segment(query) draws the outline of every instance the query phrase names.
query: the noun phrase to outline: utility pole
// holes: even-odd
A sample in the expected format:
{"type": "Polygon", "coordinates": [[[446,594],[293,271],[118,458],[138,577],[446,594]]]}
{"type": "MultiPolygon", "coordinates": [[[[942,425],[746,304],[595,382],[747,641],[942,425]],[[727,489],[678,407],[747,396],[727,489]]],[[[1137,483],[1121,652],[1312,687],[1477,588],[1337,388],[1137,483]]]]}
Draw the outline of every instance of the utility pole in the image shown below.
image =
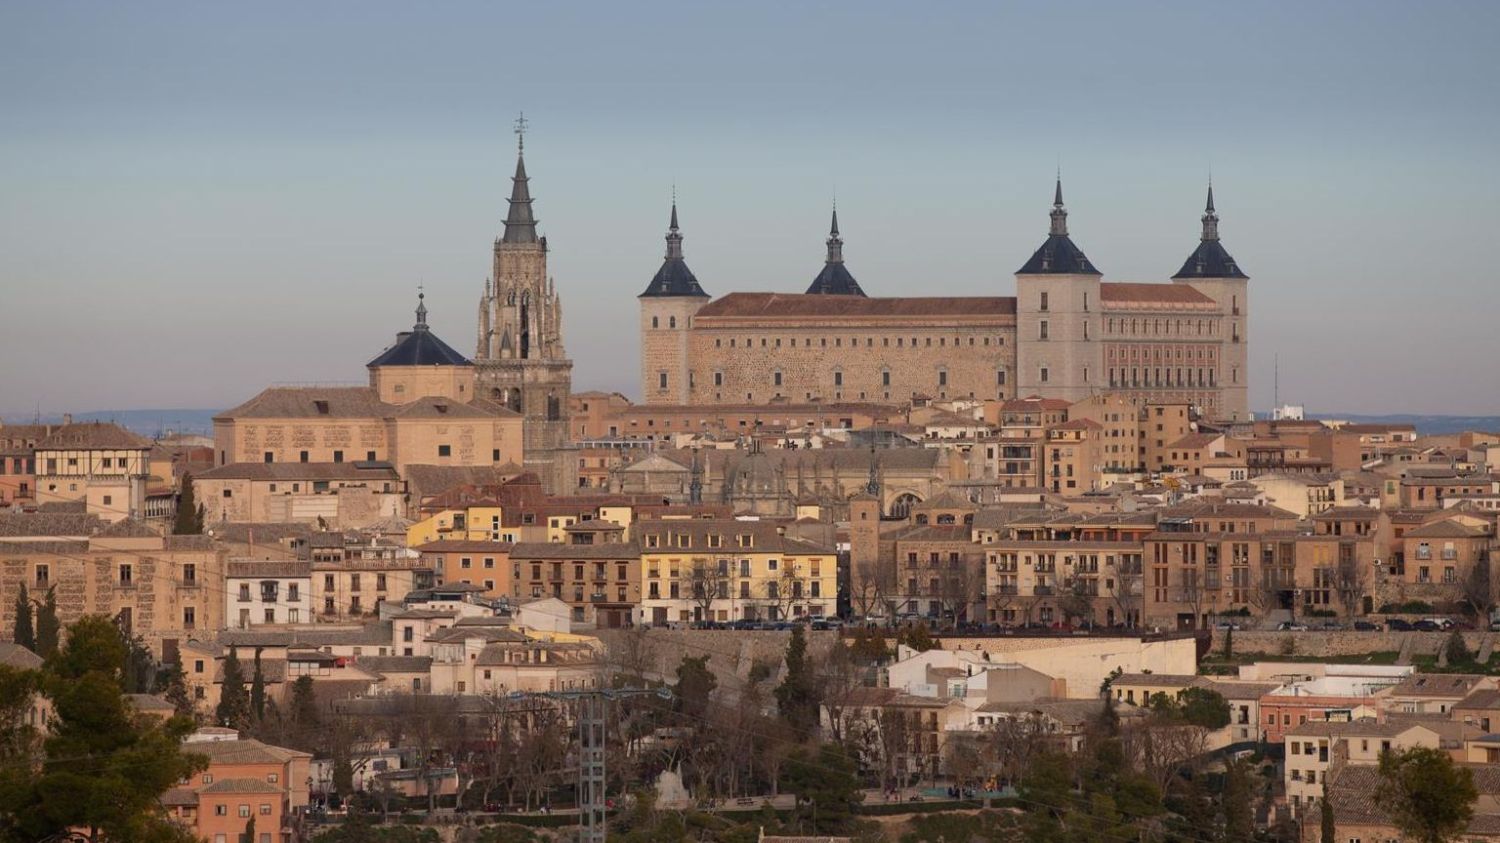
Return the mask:
{"type": "Polygon", "coordinates": [[[511,694],[511,698],[538,697],[574,703],[579,737],[577,798],[579,811],[579,843],[605,843],[607,836],[606,760],[608,703],[630,697],[655,696],[666,701],[672,699],[672,692],[667,686],[655,689],[641,688],[596,689],[529,693],[519,692],[511,694]]]}

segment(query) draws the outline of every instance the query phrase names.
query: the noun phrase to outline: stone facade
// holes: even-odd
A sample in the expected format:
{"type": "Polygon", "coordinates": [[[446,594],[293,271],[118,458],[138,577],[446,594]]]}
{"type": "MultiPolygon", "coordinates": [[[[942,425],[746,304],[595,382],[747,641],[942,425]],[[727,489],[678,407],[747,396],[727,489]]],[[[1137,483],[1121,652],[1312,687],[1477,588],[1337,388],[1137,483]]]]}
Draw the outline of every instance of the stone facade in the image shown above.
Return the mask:
{"type": "Polygon", "coordinates": [[[474,360],[480,394],[523,415],[525,466],[539,476],[551,493],[565,493],[577,487],[576,457],[568,453],[568,418],[572,365],[562,345],[562,304],[547,270],[548,241],[537,233],[523,156],[518,157],[504,233],[494,241],[492,269],[479,304],[478,341],[474,360]]]}
{"type": "MultiPolygon", "coordinates": [[[[857,289],[837,294],[815,288],[806,294],[732,293],[713,300],[694,281],[690,290],[654,283],[640,298],[642,397],[647,404],[680,405],[769,404],[784,401],[911,401],[914,397],[998,399],[1032,395],[1078,401],[1109,389],[1139,402],[1191,404],[1207,417],[1248,420],[1246,355],[1248,310],[1244,276],[1230,260],[1194,260],[1166,284],[1107,283],[1069,239],[1059,190],[1049,240],[1016,276],[1016,297],[867,297],[857,289]]],[[[1199,252],[1228,257],[1217,244],[1217,219],[1210,202],[1199,252]]],[[[842,267],[842,240],[831,237],[829,265],[842,267]]]]}

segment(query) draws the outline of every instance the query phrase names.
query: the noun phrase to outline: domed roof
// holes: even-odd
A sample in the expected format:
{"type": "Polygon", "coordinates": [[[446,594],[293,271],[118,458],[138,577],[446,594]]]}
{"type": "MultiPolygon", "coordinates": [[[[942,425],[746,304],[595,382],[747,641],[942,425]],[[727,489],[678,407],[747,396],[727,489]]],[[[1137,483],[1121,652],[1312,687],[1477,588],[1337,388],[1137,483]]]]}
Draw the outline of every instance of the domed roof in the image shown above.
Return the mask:
{"type": "Polygon", "coordinates": [[[417,310],[417,321],[412,330],[398,333],[396,343],[367,364],[369,368],[388,366],[432,366],[436,365],[463,366],[473,365],[468,359],[433,334],[426,323],[426,311],[423,294],[419,294],[419,304],[417,310]]]}

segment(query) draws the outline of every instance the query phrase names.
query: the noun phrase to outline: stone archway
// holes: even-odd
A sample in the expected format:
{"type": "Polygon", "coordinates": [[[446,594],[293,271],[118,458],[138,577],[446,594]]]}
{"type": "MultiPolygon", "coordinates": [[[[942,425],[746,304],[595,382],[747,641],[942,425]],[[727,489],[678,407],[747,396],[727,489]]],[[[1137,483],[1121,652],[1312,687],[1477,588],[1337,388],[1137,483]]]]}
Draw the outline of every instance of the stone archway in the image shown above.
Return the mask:
{"type": "Polygon", "coordinates": [[[891,517],[905,519],[910,513],[913,506],[922,502],[922,498],[917,493],[910,491],[904,491],[896,493],[887,507],[887,511],[891,517]]]}

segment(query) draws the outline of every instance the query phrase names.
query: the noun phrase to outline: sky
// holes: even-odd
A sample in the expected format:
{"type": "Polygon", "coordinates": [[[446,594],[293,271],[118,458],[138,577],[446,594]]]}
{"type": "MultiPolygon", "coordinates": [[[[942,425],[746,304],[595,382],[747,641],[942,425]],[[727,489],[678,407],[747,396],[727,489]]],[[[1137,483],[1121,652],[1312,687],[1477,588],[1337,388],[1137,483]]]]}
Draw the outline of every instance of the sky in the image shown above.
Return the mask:
{"type": "Polygon", "coordinates": [[[1072,236],[1109,280],[1165,281],[1195,248],[1206,183],[1212,175],[1224,244],[1251,277],[1251,406],[1268,410],[1279,369],[1279,400],[1323,411],[1500,414],[1500,338],[1492,244],[1500,225],[1498,2],[1073,3],[911,2],[602,3],[89,3],[0,1],[0,413],[233,406],[273,383],[362,382],[366,364],[413,322],[416,286],[425,285],[433,330],[466,355],[474,350],[477,307],[514,170],[516,114],[530,120],[526,156],[541,231],[548,236],[576,388],[638,393],[637,297],[658,267],[675,183],[689,264],[707,291],[803,290],[821,267],[830,205],[836,194],[848,266],[870,295],[1013,295],[1016,269],[1045,238],[1054,173],[1061,168],[1072,236]]]}

